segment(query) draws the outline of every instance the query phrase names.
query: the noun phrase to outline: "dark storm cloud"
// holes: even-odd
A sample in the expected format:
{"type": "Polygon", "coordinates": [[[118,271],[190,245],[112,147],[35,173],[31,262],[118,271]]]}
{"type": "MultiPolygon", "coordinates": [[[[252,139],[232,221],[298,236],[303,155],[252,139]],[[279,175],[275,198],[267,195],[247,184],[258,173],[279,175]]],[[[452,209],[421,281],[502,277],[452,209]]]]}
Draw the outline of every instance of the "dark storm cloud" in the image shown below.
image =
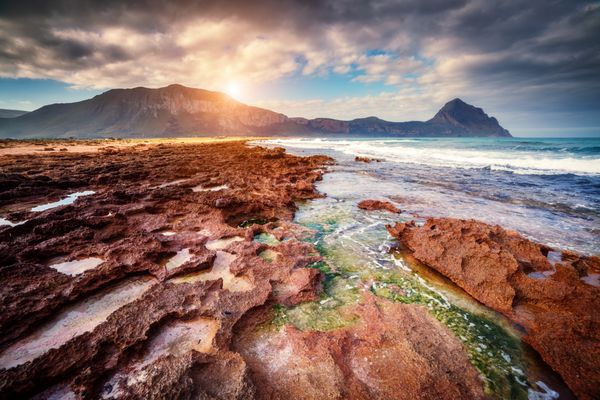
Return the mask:
{"type": "Polygon", "coordinates": [[[314,74],[353,72],[361,82],[381,80],[393,84],[406,81],[400,78],[409,73],[417,77],[413,82],[432,97],[466,94],[478,99],[501,95],[510,103],[520,99],[528,105],[537,100],[550,108],[579,107],[598,110],[600,98],[600,3],[568,0],[556,1],[413,0],[251,1],[113,1],[40,0],[0,2],[0,76],[49,77],[82,86],[162,84],[169,80],[180,81],[188,75],[195,85],[218,80],[214,72],[229,70],[257,81],[273,79],[294,73],[314,74]],[[369,56],[372,51],[381,51],[390,58],[369,56]]]}

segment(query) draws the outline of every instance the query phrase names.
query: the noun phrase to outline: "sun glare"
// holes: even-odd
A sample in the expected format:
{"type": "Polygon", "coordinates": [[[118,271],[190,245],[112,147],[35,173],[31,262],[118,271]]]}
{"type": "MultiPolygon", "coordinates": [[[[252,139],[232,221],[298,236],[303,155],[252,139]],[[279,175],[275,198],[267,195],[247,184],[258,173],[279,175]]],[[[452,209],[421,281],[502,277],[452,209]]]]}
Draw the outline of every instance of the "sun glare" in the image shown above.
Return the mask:
{"type": "Polygon", "coordinates": [[[238,83],[236,82],[230,82],[227,87],[226,92],[228,95],[236,99],[240,97],[241,93],[241,89],[238,83]]]}

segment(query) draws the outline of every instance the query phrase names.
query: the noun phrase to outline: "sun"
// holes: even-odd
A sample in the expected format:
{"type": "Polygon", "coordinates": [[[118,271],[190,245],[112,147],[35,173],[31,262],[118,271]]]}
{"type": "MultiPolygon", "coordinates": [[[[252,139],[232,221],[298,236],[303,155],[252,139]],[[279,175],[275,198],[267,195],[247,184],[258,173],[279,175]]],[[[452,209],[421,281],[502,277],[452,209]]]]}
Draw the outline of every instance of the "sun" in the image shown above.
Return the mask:
{"type": "Polygon", "coordinates": [[[233,81],[229,82],[227,86],[226,93],[230,96],[234,98],[239,98],[242,94],[242,90],[240,86],[237,82],[233,81]]]}

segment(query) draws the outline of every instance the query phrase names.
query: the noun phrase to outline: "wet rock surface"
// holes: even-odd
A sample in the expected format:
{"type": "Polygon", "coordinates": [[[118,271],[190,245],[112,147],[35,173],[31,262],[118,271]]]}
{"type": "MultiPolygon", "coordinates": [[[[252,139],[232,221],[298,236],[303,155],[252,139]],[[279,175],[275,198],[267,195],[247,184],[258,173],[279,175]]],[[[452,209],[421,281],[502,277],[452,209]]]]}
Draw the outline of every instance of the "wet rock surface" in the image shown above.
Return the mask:
{"type": "Polygon", "coordinates": [[[240,142],[212,144],[157,144],[84,154],[55,152],[32,156],[8,155],[0,158],[0,214],[9,220],[26,221],[19,225],[0,226],[0,304],[0,398],[52,397],[83,398],[242,398],[252,395],[254,385],[247,377],[247,368],[242,356],[229,350],[233,326],[254,307],[314,300],[321,289],[321,272],[305,267],[321,258],[310,244],[298,241],[292,233],[279,228],[277,235],[287,235],[286,245],[277,246],[277,259],[269,263],[258,255],[271,246],[253,241],[254,235],[270,232],[293,218],[295,201],[319,197],[312,184],[321,177],[323,166],[331,161],[326,157],[294,157],[278,149],[251,148],[240,142]],[[30,210],[86,189],[96,192],[68,204],[36,212],[30,210]],[[197,186],[221,190],[192,191],[197,186]]]}
{"type": "Polygon", "coordinates": [[[460,398],[479,399],[486,398],[477,371],[469,362],[461,343],[450,331],[429,315],[425,308],[415,305],[394,303],[365,292],[360,303],[351,310],[359,321],[350,326],[329,331],[302,331],[290,325],[279,329],[252,325],[261,318],[249,319],[238,324],[233,347],[244,357],[248,364],[258,397],[284,399],[456,399],[460,398]]]}
{"type": "Polygon", "coordinates": [[[473,220],[461,220],[446,218],[431,218],[422,227],[410,222],[388,226],[389,232],[411,250],[415,258],[446,276],[482,303],[506,315],[525,331],[524,338],[565,381],[582,400],[600,398],[600,311],[600,291],[596,279],[600,271],[600,259],[596,257],[585,257],[566,251],[560,252],[533,242],[514,232],[473,220]]]}
{"type": "Polygon", "coordinates": [[[362,162],[366,163],[377,162],[381,162],[382,160],[380,159],[372,158],[361,156],[356,156],[354,160],[356,161],[354,162],[362,162]]]}
{"type": "Polygon", "coordinates": [[[358,203],[358,208],[370,211],[377,210],[384,210],[388,211],[392,213],[399,213],[402,211],[393,204],[391,202],[378,200],[363,200],[358,203]]]}

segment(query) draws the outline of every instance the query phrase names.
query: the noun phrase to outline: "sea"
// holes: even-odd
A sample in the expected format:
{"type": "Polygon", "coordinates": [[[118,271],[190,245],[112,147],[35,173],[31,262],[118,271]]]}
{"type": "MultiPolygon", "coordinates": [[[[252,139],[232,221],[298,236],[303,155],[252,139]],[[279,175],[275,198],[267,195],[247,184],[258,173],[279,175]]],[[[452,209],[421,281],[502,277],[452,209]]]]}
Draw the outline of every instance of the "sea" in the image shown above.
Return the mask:
{"type": "Polygon", "coordinates": [[[269,143],[281,146],[296,154],[328,154],[339,162],[332,170],[334,174],[326,175],[321,188],[335,197],[343,193],[356,199],[373,198],[392,200],[408,213],[418,217],[438,216],[476,219],[517,231],[535,241],[560,249],[567,249],[589,255],[600,254],[600,138],[443,138],[403,139],[324,139],[301,138],[273,140],[269,143]],[[356,155],[382,160],[368,164],[354,162],[356,155]]]}
{"type": "Polygon", "coordinates": [[[316,187],[325,197],[300,203],[294,221],[313,232],[308,238],[325,258],[316,265],[326,277],[324,293],[319,300],[278,310],[278,319],[304,330],[330,330],[357,322],[348,319],[346,309],[361,299],[361,293],[367,291],[389,300],[422,305],[435,318],[450,329],[464,345],[472,363],[479,372],[487,394],[495,399],[569,399],[574,397],[564,383],[522,339],[522,332],[506,318],[481,304],[444,277],[411,258],[386,231],[385,224],[414,220],[419,223],[432,216],[475,219],[516,231],[536,242],[543,243],[557,250],[568,249],[585,255],[598,255],[600,251],[600,139],[482,138],[404,138],[400,139],[380,138],[285,138],[255,142],[260,145],[285,147],[289,153],[300,155],[326,154],[336,160],[316,187]],[[368,212],[359,209],[356,204],[362,199],[379,199],[393,202],[403,213],[395,215],[384,211],[368,212]],[[357,156],[375,159],[370,164],[354,160],[357,156]],[[394,288],[402,288],[401,296],[394,288]]]}

